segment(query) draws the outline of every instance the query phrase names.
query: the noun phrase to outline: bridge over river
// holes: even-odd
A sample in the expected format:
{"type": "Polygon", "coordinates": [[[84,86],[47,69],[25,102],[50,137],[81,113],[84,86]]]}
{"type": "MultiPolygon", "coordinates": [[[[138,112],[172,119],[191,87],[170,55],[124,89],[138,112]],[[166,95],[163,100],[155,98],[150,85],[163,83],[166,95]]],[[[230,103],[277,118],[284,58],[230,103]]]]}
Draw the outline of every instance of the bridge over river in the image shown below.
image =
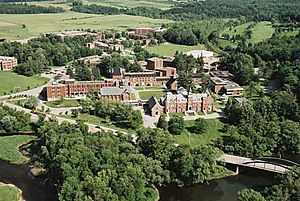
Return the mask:
{"type": "Polygon", "coordinates": [[[223,154],[218,160],[218,161],[227,163],[237,165],[236,174],[238,174],[239,170],[239,166],[243,166],[253,168],[259,169],[276,173],[284,174],[286,171],[290,170],[295,166],[300,166],[300,165],[294,162],[287,160],[278,158],[270,157],[265,157],[253,159],[249,158],[232,155],[227,154],[223,154]]]}

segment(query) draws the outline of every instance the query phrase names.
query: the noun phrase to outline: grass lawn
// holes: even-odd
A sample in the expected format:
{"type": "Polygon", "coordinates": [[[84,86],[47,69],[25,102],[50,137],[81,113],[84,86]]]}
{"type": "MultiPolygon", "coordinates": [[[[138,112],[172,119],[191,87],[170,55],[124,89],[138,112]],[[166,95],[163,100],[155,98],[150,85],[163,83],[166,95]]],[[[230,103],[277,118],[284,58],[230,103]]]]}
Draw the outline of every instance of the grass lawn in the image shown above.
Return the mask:
{"type": "Polygon", "coordinates": [[[131,100],[136,100],[135,94],[134,93],[130,93],[130,96],[131,100]]]}
{"type": "MultiPolygon", "coordinates": [[[[272,27],[271,22],[265,21],[261,21],[256,24],[252,30],[253,31],[252,36],[250,39],[247,39],[248,44],[249,43],[254,43],[252,44],[258,43],[267,39],[270,38],[275,31],[276,30],[272,27]]],[[[225,33],[229,34],[231,37],[235,35],[244,35],[245,32],[248,26],[252,24],[254,22],[249,22],[235,27],[231,30],[228,28],[225,29],[222,33],[222,34],[225,33]]],[[[237,46],[237,43],[233,43],[229,41],[223,39],[219,39],[220,46],[224,47],[228,46],[235,47],[237,46]]]]}
{"type": "MultiPolygon", "coordinates": [[[[205,132],[201,134],[194,134],[189,132],[188,129],[184,131],[181,135],[173,135],[173,137],[178,144],[189,144],[189,133],[190,135],[190,142],[192,146],[195,146],[203,144],[207,144],[211,142],[213,140],[221,136],[223,134],[218,130],[222,128],[224,124],[218,119],[212,119],[210,120],[205,120],[207,123],[207,128],[205,132]]],[[[194,122],[195,121],[185,121],[185,127],[187,128],[193,126],[194,122]]]]}
{"type": "Polygon", "coordinates": [[[0,14],[0,36],[9,39],[22,39],[40,35],[42,33],[47,33],[51,32],[68,30],[81,29],[87,29],[89,28],[93,30],[114,29],[123,30],[131,27],[142,26],[147,26],[154,27],[159,26],[164,23],[169,23],[173,21],[161,19],[155,19],[144,17],[139,16],[119,15],[103,15],[91,14],[79,13],[68,11],[63,13],[47,14],[0,14]],[[22,28],[22,24],[25,24],[26,28],[22,28]]]}
{"type": "Polygon", "coordinates": [[[193,50],[203,50],[205,49],[204,45],[199,45],[191,46],[181,45],[169,43],[164,43],[166,44],[163,44],[155,46],[147,46],[146,48],[149,52],[159,54],[157,55],[164,56],[175,56],[173,55],[177,52],[175,51],[182,52],[187,52],[193,50]]]}
{"type": "Polygon", "coordinates": [[[30,88],[34,88],[42,85],[46,83],[48,80],[49,79],[37,76],[28,77],[16,74],[17,73],[10,72],[0,71],[0,81],[1,85],[0,90],[0,95],[9,94],[20,91],[23,91],[28,89],[28,87],[30,88]]]}
{"type": "Polygon", "coordinates": [[[51,101],[45,102],[46,105],[50,107],[57,108],[73,107],[77,107],[79,104],[79,102],[77,100],[73,99],[68,100],[64,99],[64,100],[51,101]]]}
{"type": "Polygon", "coordinates": [[[134,87],[135,90],[145,90],[143,89],[150,90],[162,90],[165,88],[161,85],[157,85],[153,86],[144,86],[146,87],[138,86],[134,87]]]}
{"type": "Polygon", "coordinates": [[[297,35],[299,32],[299,30],[295,29],[297,30],[289,31],[284,31],[280,33],[281,36],[285,36],[289,37],[293,36],[293,37],[297,35]]]}
{"type": "Polygon", "coordinates": [[[36,138],[35,136],[25,135],[17,135],[13,136],[8,136],[0,137],[0,159],[6,161],[10,163],[17,164],[21,164],[25,162],[26,162],[27,158],[20,153],[18,147],[23,144],[25,144],[36,138]]]}
{"type": "Polygon", "coordinates": [[[161,91],[139,91],[139,95],[142,100],[147,100],[151,98],[152,96],[156,96],[157,99],[159,99],[164,96],[165,96],[165,92],[161,91]]]}
{"type": "Polygon", "coordinates": [[[8,185],[0,183],[0,201],[19,201],[20,199],[20,191],[17,187],[10,185],[8,185]]]}

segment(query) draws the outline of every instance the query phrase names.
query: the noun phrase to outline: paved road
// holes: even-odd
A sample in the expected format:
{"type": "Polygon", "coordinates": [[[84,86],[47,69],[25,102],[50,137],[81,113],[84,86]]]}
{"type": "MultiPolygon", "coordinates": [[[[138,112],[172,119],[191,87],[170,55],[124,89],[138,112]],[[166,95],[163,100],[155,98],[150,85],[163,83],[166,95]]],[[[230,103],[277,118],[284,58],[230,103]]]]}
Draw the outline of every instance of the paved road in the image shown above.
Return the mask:
{"type": "MultiPolygon", "coordinates": [[[[38,121],[38,115],[36,114],[31,113],[31,110],[15,105],[7,102],[3,101],[3,104],[8,107],[16,109],[18,111],[23,111],[30,114],[31,116],[31,121],[36,122],[38,121]]],[[[102,130],[105,131],[110,131],[114,134],[116,134],[121,131],[114,129],[102,126],[100,126],[88,123],[84,123],[89,126],[89,131],[93,132],[94,133],[102,130]]],[[[74,124],[77,122],[74,120],[65,118],[56,116],[51,114],[46,114],[46,118],[49,119],[49,118],[53,118],[57,119],[58,123],[67,122],[72,123],[70,124],[74,124]]],[[[121,132],[124,133],[126,132],[121,132]]]]}

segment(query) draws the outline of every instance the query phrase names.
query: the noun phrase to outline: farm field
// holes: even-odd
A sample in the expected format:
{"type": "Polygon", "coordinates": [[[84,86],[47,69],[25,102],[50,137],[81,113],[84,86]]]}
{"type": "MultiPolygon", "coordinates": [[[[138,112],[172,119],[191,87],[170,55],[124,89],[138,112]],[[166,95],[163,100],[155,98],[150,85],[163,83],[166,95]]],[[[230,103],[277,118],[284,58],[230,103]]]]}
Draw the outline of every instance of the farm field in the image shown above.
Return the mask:
{"type": "Polygon", "coordinates": [[[15,92],[27,90],[29,88],[34,88],[42,85],[46,83],[48,80],[49,79],[37,76],[28,77],[16,74],[17,73],[10,72],[0,71],[0,81],[1,85],[0,90],[0,95],[7,95],[15,92]]]}
{"type": "Polygon", "coordinates": [[[27,143],[36,138],[35,136],[25,135],[16,135],[14,136],[10,136],[0,137],[0,151],[1,149],[0,155],[0,159],[7,162],[14,164],[21,164],[23,163],[28,159],[20,153],[18,148],[19,148],[20,145],[27,143]]]}
{"type": "Polygon", "coordinates": [[[192,127],[194,123],[194,121],[187,121],[185,122],[185,126],[187,129],[180,135],[173,135],[173,137],[176,143],[181,144],[189,144],[189,140],[191,145],[191,146],[195,146],[203,144],[207,144],[211,142],[213,140],[219,137],[221,137],[222,133],[218,130],[222,128],[223,128],[223,123],[218,119],[212,119],[210,120],[205,120],[207,123],[207,129],[201,134],[197,134],[191,133],[188,131],[190,126],[191,127],[192,127]]]}
{"type": "Polygon", "coordinates": [[[20,192],[18,188],[12,185],[9,185],[0,183],[0,201],[19,201],[20,199],[20,192]]]}
{"type": "Polygon", "coordinates": [[[68,11],[69,12],[50,14],[0,14],[0,37],[3,37],[12,40],[28,38],[33,36],[37,36],[43,33],[47,33],[51,32],[68,30],[81,29],[87,29],[89,28],[93,30],[112,29],[124,30],[131,27],[144,26],[154,27],[159,26],[164,23],[169,23],[173,21],[161,19],[153,19],[145,17],[138,16],[120,15],[103,15],[91,14],[79,13],[68,11]]]}
{"type": "Polygon", "coordinates": [[[169,43],[165,43],[165,44],[154,46],[147,46],[146,48],[149,52],[157,54],[161,56],[175,56],[173,55],[177,52],[175,51],[181,52],[185,52],[193,50],[203,50],[205,49],[204,45],[200,45],[191,46],[181,45],[169,43]]]}

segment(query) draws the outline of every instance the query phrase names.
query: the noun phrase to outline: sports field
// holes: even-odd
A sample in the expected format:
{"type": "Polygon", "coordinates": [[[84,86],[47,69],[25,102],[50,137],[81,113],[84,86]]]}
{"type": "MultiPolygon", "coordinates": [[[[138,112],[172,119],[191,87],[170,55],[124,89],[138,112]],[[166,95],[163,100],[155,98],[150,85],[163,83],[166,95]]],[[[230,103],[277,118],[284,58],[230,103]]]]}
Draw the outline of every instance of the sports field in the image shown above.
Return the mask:
{"type": "Polygon", "coordinates": [[[157,55],[164,56],[175,56],[173,55],[177,52],[175,51],[181,52],[185,52],[193,50],[203,50],[205,49],[204,45],[199,45],[191,46],[181,45],[169,43],[165,43],[165,44],[154,46],[147,46],[146,48],[149,52],[159,54],[157,55]]]}
{"type": "Polygon", "coordinates": [[[12,72],[8,72],[0,71],[0,81],[1,85],[0,90],[0,95],[6,95],[17,92],[22,91],[40,86],[46,83],[48,80],[49,79],[37,76],[28,77],[20,75],[17,74],[12,72]]]}
{"type": "Polygon", "coordinates": [[[28,38],[33,36],[37,36],[42,33],[47,33],[51,32],[68,30],[81,29],[87,29],[89,28],[93,30],[114,29],[121,30],[126,29],[132,27],[143,26],[147,26],[154,27],[159,26],[164,23],[169,23],[173,21],[161,19],[155,19],[144,17],[139,16],[119,15],[102,15],[79,13],[69,11],[64,13],[46,14],[0,14],[0,36],[9,39],[21,39],[28,38]]]}

